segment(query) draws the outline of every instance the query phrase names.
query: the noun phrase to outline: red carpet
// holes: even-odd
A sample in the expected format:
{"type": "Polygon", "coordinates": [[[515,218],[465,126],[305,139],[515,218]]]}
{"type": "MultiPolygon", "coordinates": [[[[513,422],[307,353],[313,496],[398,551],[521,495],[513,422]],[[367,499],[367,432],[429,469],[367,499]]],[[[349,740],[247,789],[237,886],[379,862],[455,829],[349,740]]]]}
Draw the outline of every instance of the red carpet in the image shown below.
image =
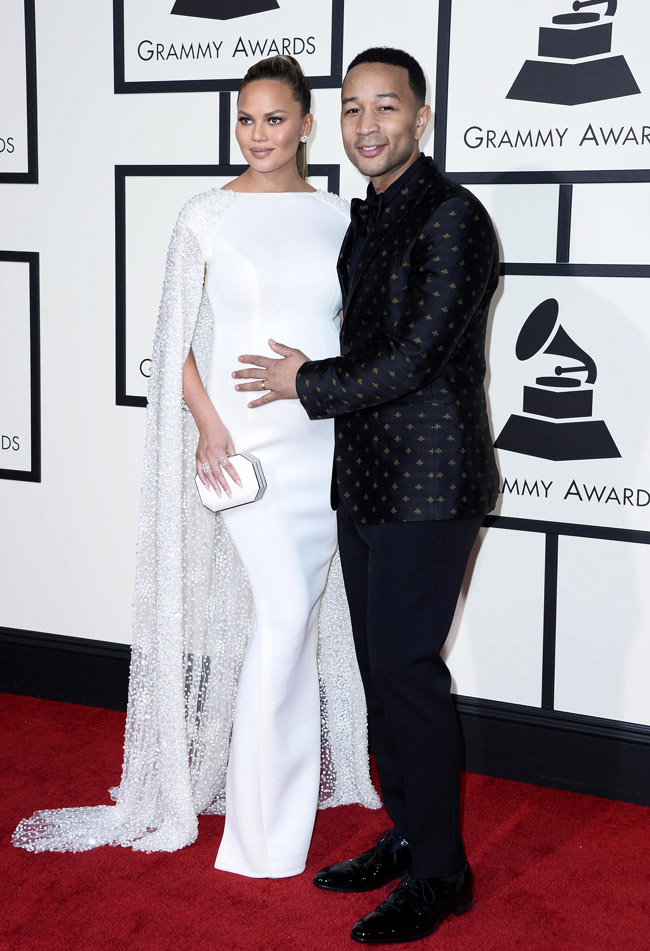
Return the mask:
{"type": "MultiPolygon", "coordinates": [[[[119,781],[124,717],[121,713],[0,694],[0,752],[2,780],[0,814],[0,946],[3,951],[253,951],[337,951],[361,947],[348,938],[350,926],[384,896],[380,893],[353,896],[322,893],[309,884],[311,875],[323,865],[364,850],[387,825],[385,814],[349,807],[319,812],[306,874],[292,879],[252,881],[215,871],[212,867],[223,824],[221,817],[202,817],[197,844],[174,854],[143,855],[119,848],[104,848],[81,854],[32,854],[12,848],[9,837],[18,820],[38,808],[107,803],[107,788],[119,781]]],[[[473,775],[466,776],[464,792],[464,834],[477,882],[476,904],[468,914],[447,920],[434,935],[410,947],[448,951],[650,951],[650,809],[473,775]]]]}

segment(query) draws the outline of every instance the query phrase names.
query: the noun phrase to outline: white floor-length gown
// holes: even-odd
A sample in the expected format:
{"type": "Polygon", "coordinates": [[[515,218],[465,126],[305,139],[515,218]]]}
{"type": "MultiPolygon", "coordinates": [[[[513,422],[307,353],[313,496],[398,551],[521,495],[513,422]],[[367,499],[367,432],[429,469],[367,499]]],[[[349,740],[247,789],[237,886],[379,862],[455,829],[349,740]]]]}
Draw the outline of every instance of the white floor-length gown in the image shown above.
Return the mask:
{"type": "Polygon", "coordinates": [[[225,829],[215,867],[253,877],[281,877],[300,873],[304,868],[318,802],[320,767],[320,705],[316,657],[318,608],[336,543],[336,522],[329,501],[334,436],[332,420],[311,421],[297,401],[280,401],[252,410],[247,405],[255,394],[235,391],[231,374],[241,353],[276,355],[269,349],[268,338],[299,348],[314,360],[338,353],[340,293],[336,273],[338,251],[348,223],[344,205],[321,193],[241,193],[220,219],[212,238],[205,285],[214,317],[213,349],[207,390],[238,451],[247,450],[260,457],[268,486],[260,502],[226,511],[222,516],[246,571],[254,600],[255,620],[239,680],[227,776],[225,829]]]}
{"type": "Polygon", "coordinates": [[[228,814],[217,867],[250,876],[287,876],[303,869],[316,809],[354,803],[380,808],[369,774],[366,711],[339,559],[332,560],[321,605],[319,601],[335,544],[335,522],[328,503],[334,439],[330,421],[310,422],[297,401],[279,402],[252,411],[246,408],[252,394],[236,393],[231,375],[240,353],[268,353],[268,337],[299,347],[313,359],[338,353],[336,256],[348,221],[348,205],[327,192],[247,195],[215,188],[191,198],[180,211],[169,246],[152,355],[141,486],[128,703],[121,782],[109,791],[115,804],[37,810],[18,824],[11,841],[27,851],[84,851],[108,844],[145,852],[176,851],[197,839],[199,814],[228,814]],[[261,502],[215,516],[201,505],[194,483],[197,428],[182,399],[182,370],[191,346],[209,393],[232,434],[236,448],[255,452],[262,460],[269,486],[261,502]]]}

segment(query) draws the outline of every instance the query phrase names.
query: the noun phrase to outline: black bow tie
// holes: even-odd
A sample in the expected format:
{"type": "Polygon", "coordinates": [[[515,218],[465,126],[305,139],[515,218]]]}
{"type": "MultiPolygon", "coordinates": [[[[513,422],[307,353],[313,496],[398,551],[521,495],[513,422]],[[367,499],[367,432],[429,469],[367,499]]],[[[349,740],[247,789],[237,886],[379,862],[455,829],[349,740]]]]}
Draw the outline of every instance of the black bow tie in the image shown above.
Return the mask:
{"type": "Polygon", "coordinates": [[[354,238],[361,236],[375,224],[384,209],[384,198],[383,193],[377,194],[373,189],[369,189],[369,193],[366,199],[353,198],[351,202],[351,222],[354,238]]]}

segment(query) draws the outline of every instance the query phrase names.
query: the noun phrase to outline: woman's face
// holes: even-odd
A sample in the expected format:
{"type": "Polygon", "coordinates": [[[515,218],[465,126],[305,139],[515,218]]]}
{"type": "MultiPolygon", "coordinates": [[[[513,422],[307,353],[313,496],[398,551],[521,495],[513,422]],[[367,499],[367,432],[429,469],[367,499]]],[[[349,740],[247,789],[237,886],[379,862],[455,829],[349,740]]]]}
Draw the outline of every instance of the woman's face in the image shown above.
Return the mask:
{"type": "Polygon", "coordinates": [[[254,170],[263,173],[275,172],[294,162],[301,136],[310,134],[313,119],[311,115],[302,116],[300,104],[294,99],[290,86],[282,81],[272,80],[256,80],[246,85],[239,93],[236,137],[244,158],[254,170]]]}

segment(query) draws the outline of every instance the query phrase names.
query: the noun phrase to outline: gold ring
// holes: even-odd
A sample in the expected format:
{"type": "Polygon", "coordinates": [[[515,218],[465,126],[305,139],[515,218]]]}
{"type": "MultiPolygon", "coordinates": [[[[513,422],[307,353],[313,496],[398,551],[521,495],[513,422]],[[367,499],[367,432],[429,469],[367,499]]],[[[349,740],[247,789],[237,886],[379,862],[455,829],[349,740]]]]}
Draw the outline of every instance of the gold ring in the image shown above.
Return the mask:
{"type": "Polygon", "coordinates": [[[266,383],[266,379],[262,379],[261,381],[260,379],[260,387],[262,390],[266,390],[267,388],[266,383]]]}

